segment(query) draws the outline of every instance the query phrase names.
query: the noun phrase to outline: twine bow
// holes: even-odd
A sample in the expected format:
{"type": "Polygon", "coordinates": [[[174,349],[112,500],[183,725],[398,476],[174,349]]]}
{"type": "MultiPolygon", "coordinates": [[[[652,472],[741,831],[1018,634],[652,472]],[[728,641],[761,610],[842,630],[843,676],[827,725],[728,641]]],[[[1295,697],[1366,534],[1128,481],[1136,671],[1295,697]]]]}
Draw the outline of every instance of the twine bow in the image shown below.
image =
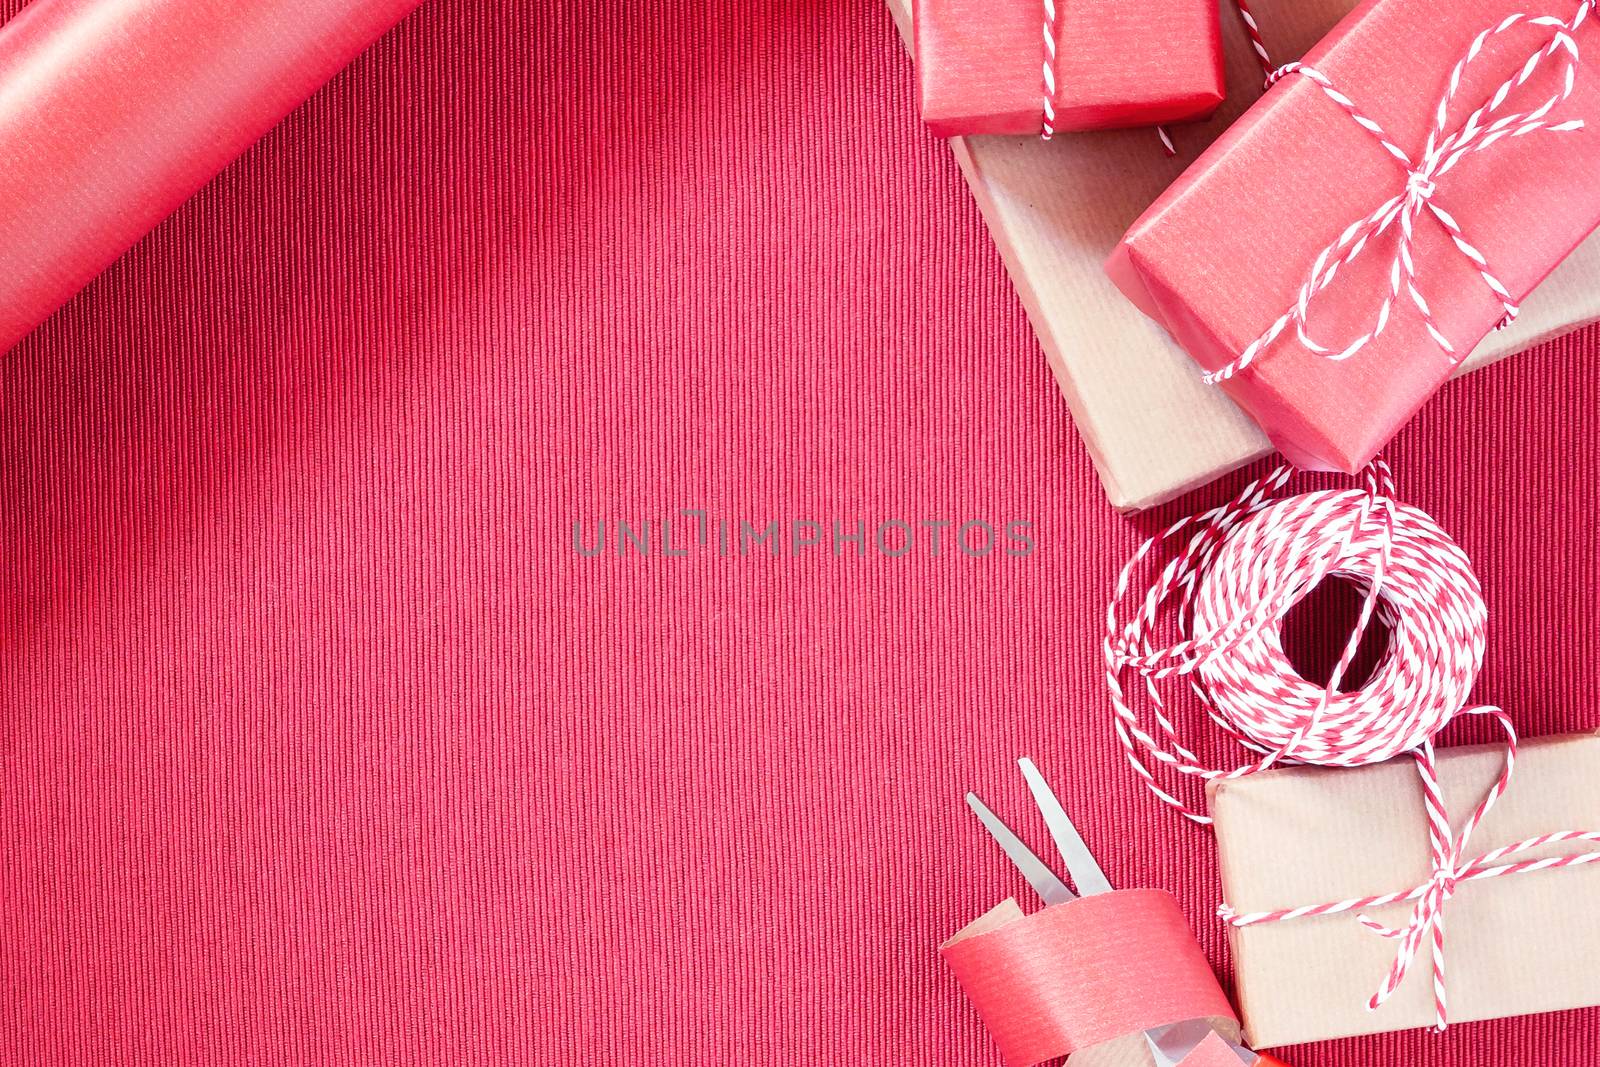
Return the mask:
{"type": "Polygon", "coordinates": [[[1432,869],[1427,882],[1393,893],[1272,911],[1241,914],[1224,904],[1217,914],[1234,928],[1353,912],[1364,927],[1399,943],[1395,960],[1367,1007],[1373,1011],[1387,1001],[1404,981],[1424,940],[1431,940],[1436,1029],[1444,1030],[1449,1020],[1445,983],[1445,908],[1462,883],[1600,862],[1600,850],[1547,858],[1503,861],[1544,846],[1568,842],[1600,843],[1600,831],[1565,830],[1532,837],[1481,854],[1468,860],[1461,859],[1468,841],[1508,787],[1516,763],[1517,735],[1508,715],[1498,707],[1464,708],[1461,714],[1492,715],[1505,730],[1508,740],[1503,773],[1458,832],[1453,834],[1438,782],[1431,739],[1413,753],[1421,779],[1429,829],[1432,869]],[[1403,902],[1414,904],[1406,924],[1389,928],[1364,914],[1370,909],[1403,902]]]}
{"type": "MultiPolygon", "coordinates": [[[[1414,252],[1417,221],[1425,212],[1435,219],[1503,306],[1502,328],[1516,318],[1519,306],[1479,249],[1469,242],[1455,218],[1436,201],[1440,180],[1468,156],[1531,133],[1572,133],[1586,128],[1582,119],[1552,120],[1551,113],[1574,92],[1580,49],[1574,36],[1600,0],[1584,0],[1570,21],[1551,15],[1513,14],[1480,33],[1451,72],[1446,90],[1436,106],[1434,123],[1419,158],[1414,159],[1319,70],[1294,62],[1269,74],[1268,86],[1295,73],[1310,79],[1354,121],[1370,133],[1404,170],[1405,187],[1369,214],[1353,222],[1317,256],[1292,306],[1232,362],[1203,376],[1207,384],[1221,383],[1244,369],[1291,327],[1306,350],[1335,362],[1349,359],[1384,332],[1402,296],[1415,306],[1432,339],[1453,364],[1463,356],[1438,327],[1429,304],[1418,287],[1414,252]],[[1312,304],[1334,281],[1341,268],[1353,262],[1390,229],[1397,229],[1387,288],[1368,331],[1340,345],[1324,345],[1309,335],[1308,320],[1312,304]],[[1453,132],[1447,128],[1464,76],[1493,40],[1521,26],[1547,30],[1551,40],[1538,50],[1453,132]],[[1559,88],[1535,108],[1523,111],[1508,110],[1511,97],[1550,61],[1559,62],[1559,88]]],[[[1248,28],[1255,30],[1247,8],[1242,10],[1248,28]]],[[[1251,34],[1263,58],[1258,32],[1251,34]]]]}

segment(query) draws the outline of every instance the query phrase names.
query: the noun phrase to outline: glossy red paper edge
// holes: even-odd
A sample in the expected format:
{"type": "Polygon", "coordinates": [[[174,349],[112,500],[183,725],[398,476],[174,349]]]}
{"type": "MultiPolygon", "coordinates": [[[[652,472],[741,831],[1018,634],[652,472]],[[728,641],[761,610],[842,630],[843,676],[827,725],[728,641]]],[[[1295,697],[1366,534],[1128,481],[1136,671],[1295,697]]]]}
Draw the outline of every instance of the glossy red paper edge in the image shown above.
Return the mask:
{"type": "Polygon", "coordinates": [[[38,0],[0,29],[0,207],[0,351],[10,347],[176,208],[417,4],[419,0],[38,0]]]}
{"type": "MultiPolygon", "coordinates": [[[[1291,305],[1318,251],[1404,185],[1404,170],[1309,79],[1293,77],[1281,82],[1238,121],[1132,226],[1107,263],[1107,272],[1128,297],[1169,331],[1202,368],[1224,367],[1291,305]]],[[[1399,303],[1385,333],[1349,361],[1334,363],[1302,349],[1290,333],[1224,386],[1288,459],[1304,468],[1355,471],[1380,450],[1454,371],[1407,300],[1399,303]]],[[[1526,297],[1600,222],[1600,140],[1586,133],[1513,138],[1470,158],[1441,180],[1438,201],[1454,215],[1516,297],[1526,297]]],[[[1479,31],[1526,7],[1518,0],[1465,0],[1439,7],[1412,0],[1368,0],[1306,57],[1406,148],[1420,151],[1449,71],[1479,31]]],[[[1418,223],[1419,283],[1442,330],[1464,356],[1495,326],[1503,311],[1474,268],[1430,217],[1418,223]]],[[[1320,298],[1312,316],[1313,332],[1334,342],[1368,330],[1386,286],[1392,247],[1380,240],[1320,298]]],[[[1543,40],[1530,30],[1493,47],[1470,73],[1453,121],[1459,122],[1543,40]]],[[[1559,118],[1581,118],[1600,129],[1600,20],[1591,19],[1580,35],[1587,57],[1573,96],[1557,108],[1559,118]]],[[[1548,0],[1554,13],[1571,18],[1578,0],[1548,0]]],[[[1528,97],[1539,102],[1553,82],[1535,82],[1528,97]]]]}
{"type": "MultiPolygon", "coordinates": [[[[1198,120],[1211,115],[1225,94],[1219,7],[1215,0],[1155,0],[1134,5],[1117,0],[1075,0],[1058,8],[1054,129],[1065,131],[1142,126],[1198,120]]],[[[1036,0],[914,0],[913,20],[921,115],[931,129],[941,135],[1039,133],[1043,114],[1042,45],[1044,6],[1036,0]]]]}
{"type": "Polygon", "coordinates": [[[1035,914],[953,939],[940,950],[997,1042],[1008,1067],[1026,1067],[1149,1028],[1201,1017],[1230,1018],[1235,1016],[1174,898],[1164,891],[1140,889],[1101,894],[1045,908],[1035,914]]]}

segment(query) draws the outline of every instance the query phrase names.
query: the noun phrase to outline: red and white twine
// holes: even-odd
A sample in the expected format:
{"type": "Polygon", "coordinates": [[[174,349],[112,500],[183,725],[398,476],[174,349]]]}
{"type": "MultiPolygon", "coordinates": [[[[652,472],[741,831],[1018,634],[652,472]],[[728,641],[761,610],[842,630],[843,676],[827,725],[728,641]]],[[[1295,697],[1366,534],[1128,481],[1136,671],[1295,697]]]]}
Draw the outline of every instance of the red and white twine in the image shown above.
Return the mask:
{"type": "Polygon", "coordinates": [[[1361,916],[1364,926],[1399,942],[1394,963],[1368,1007],[1377,1008],[1400,986],[1424,940],[1431,942],[1437,1026],[1447,1023],[1444,971],[1445,906],[1462,882],[1600,861],[1600,851],[1555,858],[1511,859],[1538,847],[1564,842],[1600,842],[1600,831],[1558,831],[1464,859],[1469,838],[1506,789],[1515,763],[1516,736],[1508,716],[1498,708],[1465,706],[1484,655],[1487,613],[1478,582],[1463,551],[1424,512],[1394,500],[1391,471],[1380,459],[1366,469],[1358,488],[1278,496],[1293,471],[1285,466],[1247,487],[1233,502],[1178,522],[1142,545],[1121,572],[1107,615],[1104,659],[1116,733],[1131,767],[1157,797],[1197,823],[1211,821],[1178,798],[1164,779],[1206,781],[1244,777],[1283,762],[1352,767],[1411,753],[1418,767],[1427,815],[1433,874],[1425,884],[1385,895],[1244,915],[1222,908],[1226,921],[1241,926],[1355,912],[1405,901],[1413,905],[1408,923],[1393,930],[1361,916]],[[1437,780],[1433,740],[1463,714],[1491,716],[1506,730],[1506,770],[1459,831],[1453,833],[1437,780]],[[1285,655],[1282,634],[1286,613],[1324,579],[1341,577],[1366,590],[1361,613],[1326,686],[1300,677],[1285,655]],[[1186,693],[1250,757],[1232,769],[1210,768],[1180,736],[1173,697],[1186,693]],[[1350,692],[1340,687],[1374,616],[1391,631],[1388,651],[1367,682],[1350,692]],[[1133,577],[1154,570],[1153,583],[1140,595],[1133,591],[1133,577]],[[1177,553],[1163,562],[1163,550],[1178,545],[1177,553]]]}
{"type": "Polygon", "coordinates": [[[1158,783],[1156,767],[1201,781],[1242,777],[1284,761],[1349,766],[1377,762],[1413,749],[1435,734],[1464,706],[1484,653],[1487,616],[1478,583],[1463,552],[1425,513],[1393,500],[1389,467],[1379,460],[1366,470],[1362,486],[1277,497],[1293,470],[1287,466],[1252,484],[1234,502],[1178,522],[1142,545],[1122,571],[1108,613],[1104,654],[1116,728],[1133,768],[1156,794],[1195,822],[1209,822],[1158,783]],[[1282,628],[1287,612],[1325,578],[1342,576],[1367,590],[1360,619],[1327,687],[1300,678],[1283,651],[1282,628]],[[1215,723],[1257,754],[1255,759],[1228,772],[1205,767],[1178,736],[1164,684],[1181,679],[1215,723]],[[1391,651],[1366,685],[1350,693],[1338,690],[1366,625],[1375,614],[1391,631],[1391,651]],[[1159,568],[1155,582],[1139,597],[1132,593],[1133,578],[1164,549],[1182,539],[1183,549],[1159,568]],[[1161,642],[1162,633],[1176,633],[1176,642],[1161,642]]]}
{"type": "MultiPolygon", "coordinates": [[[[1440,181],[1465,158],[1506,141],[1536,133],[1574,133],[1585,128],[1583,120],[1551,118],[1552,112],[1574,92],[1580,55],[1575,35],[1600,0],[1583,0],[1571,20],[1549,15],[1513,14],[1479,33],[1452,71],[1445,91],[1435,107],[1435,122],[1416,161],[1322,72],[1298,63],[1271,70],[1268,86],[1290,75],[1304,76],[1372,136],[1403,170],[1404,188],[1348,227],[1318,254],[1292,305],[1230,363],[1205,375],[1208,384],[1223,381],[1243,370],[1291,328],[1305,350],[1333,361],[1349,359],[1386,331],[1396,304],[1409,298],[1437,347],[1453,363],[1463,355],[1438,327],[1431,309],[1418,286],[1414,251],[1416,220],[1427,212],[1468,260],[1504,310],[1500,325],[1508,325],[1518,314],[1517,302],[1479,249],[1469,241],[1455,217],[1435,200],[1440,181]],[[1356,260],[1392,228],[1398,231],[1388,273],[1389,283],[1370,326],[1364,333],[1337,345],[1324,345],[1310,335],[1308,322],[1313,302],[1334,282],[1341,269],[1356,260]],[[1535,52],[1453,131],[1446,132],[1466,73],[1485,53],[1485,48],[1510,31],[1532,27],[1548,33],[1549,42],[1535,52]],[[1559,86],[1537,106],[1524,110],[1508,110],[1513,94],[1554,60],[1559,86]]],[[[1257,54],[1265,66],[1270,64],[1255,21],[1245,3],[1237,4],[1257,54]]]]}
{"type": "Polygon", "coordinates": [[[1274,65],[1267,50],[1259,25],[1247,0],[1235,0],[1235,5],[1255,55],[1263,69],[1263,73],[1270,77],[1274,69],[1274,65]]]}
{"type": "Polygon", "coordinates": [[[1049,140],[1053,137],[1055,120],[1054,101],[1056,90],[1057,45],[1056,40],[1057,32],[1056,25],[1057,17],[1055,0],[1043,0],[1044,13],[1043,34],[1043,109],[1041,139],[1049,140]]]}

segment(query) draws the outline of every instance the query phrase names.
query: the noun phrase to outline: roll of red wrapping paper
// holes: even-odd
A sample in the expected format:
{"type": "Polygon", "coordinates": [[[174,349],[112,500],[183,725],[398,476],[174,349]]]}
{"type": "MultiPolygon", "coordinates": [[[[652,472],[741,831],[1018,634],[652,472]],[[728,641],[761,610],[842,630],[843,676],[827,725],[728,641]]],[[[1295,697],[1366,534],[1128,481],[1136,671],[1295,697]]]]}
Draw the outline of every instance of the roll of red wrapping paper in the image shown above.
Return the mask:
{"type": "Polygon", "coordinates": [[[421,0],[37,0],[0,29],[0,352],[12,346],[414,7],[421,0]]]}

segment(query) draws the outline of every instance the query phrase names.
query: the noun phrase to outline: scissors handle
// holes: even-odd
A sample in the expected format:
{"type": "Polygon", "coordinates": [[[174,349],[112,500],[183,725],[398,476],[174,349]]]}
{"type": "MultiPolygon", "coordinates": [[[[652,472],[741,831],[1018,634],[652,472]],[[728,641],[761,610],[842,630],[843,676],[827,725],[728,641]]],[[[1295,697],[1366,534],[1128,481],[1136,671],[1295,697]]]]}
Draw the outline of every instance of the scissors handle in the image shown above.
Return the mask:
{"type": "Polygon", "coordinates": [[[1258,1059],[1253,1067],[1290,1067],[1285,1062],[1271,1055],[1264,1053],[1258,1053],[1258,1059]]]}

